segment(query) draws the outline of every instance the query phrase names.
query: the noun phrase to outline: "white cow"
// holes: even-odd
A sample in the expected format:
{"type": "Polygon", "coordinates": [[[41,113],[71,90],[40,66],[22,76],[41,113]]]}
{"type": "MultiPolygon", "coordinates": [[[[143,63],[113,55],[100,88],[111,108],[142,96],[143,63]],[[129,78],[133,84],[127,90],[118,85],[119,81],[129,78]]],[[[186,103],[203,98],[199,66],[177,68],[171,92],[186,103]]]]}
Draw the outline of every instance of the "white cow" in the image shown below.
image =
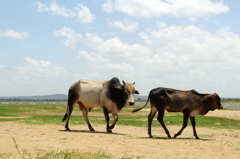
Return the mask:
{"type": "Polygon", "coordinates": [[[88,119],[88,112],[93,108],[98,107],[103,109],[104,114],[107,126],[107,132],[111,132],[115,125],[118,119],[118,115],[117,114],[124,106],[129,105],[134,105],[134,94],[139,94],[139,92],[134,88],[134,84],[126,83],[124,81],[122,86],[118,78],[115,77],[110,80],[106,81],[79,80],[70,87],[68,94],[68,103],[66,112],[62,120],[63,123],[66,119],[66,124],[65,126],[66,130],[70,130],[68,126],[69,119],[73,110],[74,105],[77,103],[79,107],[81,111],[82,109],[84,118],[90,130],[91,131],[95,131],[94,130],[90,123],[88,119]],[[113,114],[114,120],[111,126],[109,126],[109,113],[113,114]]]}

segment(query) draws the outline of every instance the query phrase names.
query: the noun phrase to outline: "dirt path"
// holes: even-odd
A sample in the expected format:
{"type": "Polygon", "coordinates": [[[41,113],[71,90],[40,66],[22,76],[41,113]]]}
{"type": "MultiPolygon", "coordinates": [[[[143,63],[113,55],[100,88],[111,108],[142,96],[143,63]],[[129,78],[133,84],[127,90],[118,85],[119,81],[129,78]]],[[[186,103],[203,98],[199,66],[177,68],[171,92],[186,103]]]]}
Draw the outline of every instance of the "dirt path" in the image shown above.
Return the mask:
{"type": "MultiPolygon", "coordinates": [[[[240,130],[215,130],[208,128],[197,127],[197,131],[201,139],[199,140],[194,139],[191,126],[189,126],[184,130],[183,134],[176,139],[167,139],[164,132],[160,126],[152,129],[153,136],[159,136],[153,139],[148,137],[146,128],[130,126],[126,126],[116,125],[113,134],[105,133],[105,125],[94,126],[96,132],[89,132],[86,125],[70,125],[71,131],[63,131],[64,127],[61,125],[33,125],[21,124],[13,122],[0,122],[1,129],[0,132],[0,154],[12,154],[9,158],[21,158],[16,149],[13,142],[12,137],[14,137],[18,145],[20,151],[30,153],[32,158],[39,152],[54,150],[66,150],[77,149],[81,151],[96,152],[100,150],[115,156],[115,158],[123,158],[121,157],[132,158],[154,159],[161,158],[197,158],[210,159],[214,158],[219,159],[224,158],[231,159],[240,158],[240,130]]],[[[240,111],[216,111],[213,116],[219,116],[232,118],[236,119],[240,119],[240,111]]],[[[171,136],[181,128],[178,126],[168,126],[171,136]]]]}

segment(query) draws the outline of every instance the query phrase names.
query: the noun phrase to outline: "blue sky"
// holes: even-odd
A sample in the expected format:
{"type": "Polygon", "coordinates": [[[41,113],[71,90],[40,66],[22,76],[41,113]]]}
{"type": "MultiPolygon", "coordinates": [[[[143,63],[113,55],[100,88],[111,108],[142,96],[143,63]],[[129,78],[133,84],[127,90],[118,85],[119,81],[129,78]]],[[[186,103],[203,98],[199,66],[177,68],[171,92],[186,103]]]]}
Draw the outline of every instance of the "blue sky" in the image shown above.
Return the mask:
{"type": "Polygon", "coordinates": [[[147,95],[150,90],[157,87],[167,87],[184,90],[194,89],[202,93],[217,93],[222,97],[240,97],[240,30],[239,11],[240,1],[212,0],[147,0],[96,0],[92,1],[84,0],[77,0],[66,1],[62,0],[52,1],[21,1],[9,0],[0,2],[0,96],[16,96],[62,94],[67,94],[69,87],[79,79],[106,80],[116,77],[128,83],[136,82],[135,86],[141,95],[147,95]]]}

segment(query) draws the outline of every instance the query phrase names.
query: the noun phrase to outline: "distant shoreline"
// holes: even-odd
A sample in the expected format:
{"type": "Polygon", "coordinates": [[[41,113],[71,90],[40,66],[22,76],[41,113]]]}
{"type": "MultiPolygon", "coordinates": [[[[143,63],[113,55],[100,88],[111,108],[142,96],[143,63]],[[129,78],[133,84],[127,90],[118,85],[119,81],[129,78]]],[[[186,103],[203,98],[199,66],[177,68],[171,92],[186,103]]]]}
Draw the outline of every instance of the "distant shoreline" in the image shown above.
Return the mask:
{"type": "MultiPolygon", "coordinates": [[[[0,99],[0,106],[15,105],[67,105],[67,100],[43,100],[27,101],[1,101],[0,99]]],[[[222,104],[224,108],[224,109],[235,110],[240,110],[240,101],[229,101],[231,102],[227,101],[229,102],[222,102],[222,104]]],[[[142,106],[147,102],[144,100],[136,100],[135,102],[135,106],[142,106]]],[[[149,107],[149,102],[148,105],[149,107]]]]}

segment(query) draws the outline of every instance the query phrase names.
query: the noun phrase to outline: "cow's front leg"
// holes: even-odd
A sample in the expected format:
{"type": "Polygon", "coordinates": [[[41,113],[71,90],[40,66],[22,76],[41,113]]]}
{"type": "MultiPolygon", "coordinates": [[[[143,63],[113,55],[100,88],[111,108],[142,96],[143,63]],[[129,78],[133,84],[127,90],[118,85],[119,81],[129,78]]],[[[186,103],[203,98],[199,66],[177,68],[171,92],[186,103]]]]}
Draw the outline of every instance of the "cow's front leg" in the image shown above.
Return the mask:
{"type": "Polygon", "coordinates": [[[103,108],[103,110],[106,122],[106,128],[107,132],[112,133],[112,129],[109,125],[109,114],[107,109],[104,105],[103,108]]]}
{"type": "Polygon", "coordinates": [[[181,135],[182,131],[187,127],[189,115],[190,114],[189,111],[190,113],[189,109],[185,109],[184,111],[183,109],[183,115],[184,113],[183,120],[183,125],[179,132],[174,135],[174,139],[175,138],[180,135],[181,135]]]}
{"type": "Polygon", "coordinates": [[[88,111],[89,113],[88,109],[84,108],[86,109],[83,109],[83,116],[88,126],[90,131],[95,131],[90,123],[88,119],[88,111]]]}
{"type": "Polygon", "coordinates": [[[114,121],[110,127],[112,129],[113,129],[115,125],[118,120],[118,114],[114,113],[112,114],[114,118],[114,121]]]}
{"type": "Polygon", "coordinates": [[[195,118],[194,117],[190,117],[191,123],[192,123],[193,133],[196,139],[200,139],[199,138],[197,134],[195,126],[196,126],[195,118]]]}

